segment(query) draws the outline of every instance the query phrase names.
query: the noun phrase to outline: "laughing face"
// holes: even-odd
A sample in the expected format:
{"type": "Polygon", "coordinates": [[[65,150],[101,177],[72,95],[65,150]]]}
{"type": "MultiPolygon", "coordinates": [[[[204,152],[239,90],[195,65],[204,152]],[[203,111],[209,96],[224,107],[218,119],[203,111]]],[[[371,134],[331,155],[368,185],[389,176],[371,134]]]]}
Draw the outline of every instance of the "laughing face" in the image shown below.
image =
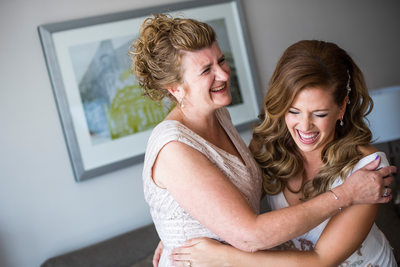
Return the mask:
{"type": "Polygon", "coordinates": [[[311,152],[316,152],[321,153],[326,144],[333,140],[335,135],[335,129],[337,121],[344,115],[345,107],[344,103],[342,108],[336,104],[330,90],[320,87],[310,87],[302,90],[297,94],[291,106],[285,116],[286,125],[293,139],[300,150],[305,154],[311,152]]]}
{"type": "Polygon", "coordinates": [[[211,46],[200,50],[190,52],[184,51],[181,60],[181,66],[183,70],[183,84],[178,87],[178,95],[174,94],[177,99],[183,99],[185,108],[189,107],[194,108],[200,113],[209,112],[218,108],[228,105],[232,99],[230,91],[229,79],[230,75],[230,69],[225,60],[225,58],[216,42],[214,42],[211,46]]]}

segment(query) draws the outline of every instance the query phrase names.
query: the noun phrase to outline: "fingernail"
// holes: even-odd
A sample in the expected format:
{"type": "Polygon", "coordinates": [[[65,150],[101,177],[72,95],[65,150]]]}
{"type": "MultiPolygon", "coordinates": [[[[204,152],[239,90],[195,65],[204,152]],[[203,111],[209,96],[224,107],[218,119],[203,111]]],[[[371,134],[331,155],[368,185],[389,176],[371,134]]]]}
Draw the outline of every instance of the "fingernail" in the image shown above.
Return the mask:
{"type": "Polygon", "coordinates": [[[375,159],[376,160],[378,160],[380,156],[378,154],[375,159]]]}

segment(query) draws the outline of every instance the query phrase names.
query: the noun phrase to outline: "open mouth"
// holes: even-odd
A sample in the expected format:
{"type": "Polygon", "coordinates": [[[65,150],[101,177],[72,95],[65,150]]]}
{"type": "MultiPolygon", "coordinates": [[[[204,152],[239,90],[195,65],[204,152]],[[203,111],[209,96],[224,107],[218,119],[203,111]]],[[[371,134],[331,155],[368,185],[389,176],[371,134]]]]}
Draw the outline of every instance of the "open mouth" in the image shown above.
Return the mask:
{"type": "Polygon", "coordinates": [[[318,138],[320,133],[319,132],[305,133],[298,130],[296,130],[298,134],[300,141],[305,144],[310,144],[314,142],[318,138]]]}
{"type": "Polygon", "coordinates": [[[225,90],[226,88],[226,84],[224,84],[218,87],[213,88],[212,87],[211,92],[215,93],[217,92],[221,92],[225,90]]]}

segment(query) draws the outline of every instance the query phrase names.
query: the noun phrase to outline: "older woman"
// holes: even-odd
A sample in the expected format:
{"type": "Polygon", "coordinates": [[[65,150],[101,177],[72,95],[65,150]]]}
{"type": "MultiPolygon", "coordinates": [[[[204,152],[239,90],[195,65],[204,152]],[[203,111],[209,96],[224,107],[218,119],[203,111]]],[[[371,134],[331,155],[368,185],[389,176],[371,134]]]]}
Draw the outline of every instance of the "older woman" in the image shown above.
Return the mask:
{"type": "MultiPolygon", "coordinates": [[[[376,151],[371,145],[371,133],[364,121],[365,115],[369,113],[372,105],[361,71],[345,51],[333,43],[313,40],[296,42],[286,50],[281,58],[271,79],[270,86],[265,98],[265,117],[261,124],[255,128],[250,148],[263,171],[264,186],[269,204],[273,210],[296,206],[305,201],[313,201],[326,192],[330,192],[335,198],[338,186],[344,182],[350,174],[366,165],[377,157],[382,157],[380,168],[389,164],[384,153],[376,151]]],[[[285,251],[265,251],[251,254],[214,242],[193,239],[185,248],[174,250],[177,267],[190,260],[196,266],[360,266],[370,266],[393,267],[397,266],[390,245],[383,234],[373,222],[378,210],[378,205],[355,205],[348,207],[309,231],[292,239],[281,246],[285,251]]]]}
{"type": "Polygon", "coordinates": [[[242,250],[251,251],[270,248],[299,235],[311,229],[343,208],[358,203],[382,203],[390,200],[390,194],[383,196],[384,186],[389,184],[392,180],[383,178],[395,170],[389,167],[373,172],[379,163],[379,159],[369,165],[347,179],[345,183],[335,188],[334,192],[323,193],[311,200],[288,208],[264,214],[257,215],[262,191],[261,171],[233,125],[226,107],[231,101],[229,78],[230,70],[218,45],[214,31],[209,25],[190,19],[175,18],[160,14],[145,20],[141,28],[139,38],[134,42],[132,54],[134,70],[140,84],[149,96],[157,100],[167,97],[178,103],[165,120],[155,127],[148,141],[143,172],[144,191],[146,200],[150,207],[151,215],[164,246],[159,266],[172,266],[169,256],[173,248],[180,246],[188,239],[198,237],[210,237],[221,241],[223,240],[242,250]]]}

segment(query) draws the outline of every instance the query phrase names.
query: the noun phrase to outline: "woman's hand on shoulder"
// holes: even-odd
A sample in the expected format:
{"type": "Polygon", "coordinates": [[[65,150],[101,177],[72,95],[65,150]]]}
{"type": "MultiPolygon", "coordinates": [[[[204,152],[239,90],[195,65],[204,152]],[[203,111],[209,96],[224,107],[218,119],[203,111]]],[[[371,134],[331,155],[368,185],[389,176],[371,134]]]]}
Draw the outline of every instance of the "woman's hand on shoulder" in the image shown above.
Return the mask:
{"type": "Polygon", "coordinates": [[[391,174],[396,172],[396,166],[389,166],[378,169],[381,160],[378,155],[377,158],[362,168],[353,173],[348,177],[343,185],[346,197],[350,200],[350,204],[363,204],[386,203],[391,199],[390,189],[388,195],[384,197],[385,190],[390,184],[394,182],[394,178],[391,174]]]}

